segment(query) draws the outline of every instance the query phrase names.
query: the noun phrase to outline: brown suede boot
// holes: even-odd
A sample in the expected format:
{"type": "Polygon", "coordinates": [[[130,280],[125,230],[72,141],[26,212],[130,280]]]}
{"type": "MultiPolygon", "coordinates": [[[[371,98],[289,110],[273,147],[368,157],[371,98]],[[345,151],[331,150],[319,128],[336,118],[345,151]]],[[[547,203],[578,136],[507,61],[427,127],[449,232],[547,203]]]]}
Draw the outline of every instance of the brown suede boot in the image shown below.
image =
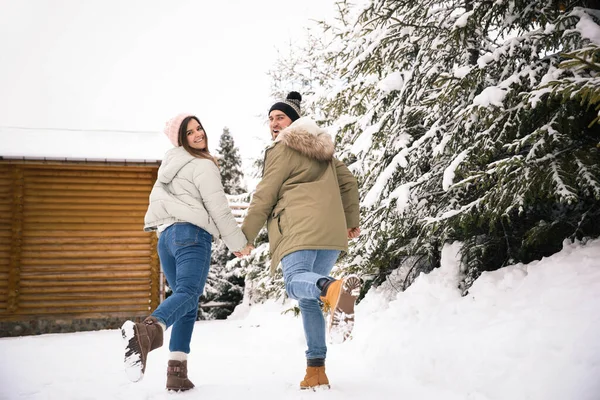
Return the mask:
{"type": "Polygon", "coordinates": [[[330,388],[329,380],[325,372],[325,366],[321,366],[317,367],[307,367],[306,374],[304,378],[300,383],[300,389],[304,390],[309,389],[315,390],[318,388],[322,388],[326,389],[330,388]]]}
{"type": "Polygon", "coordinates": [[[187,361],[170,360],[168,361],[167,376],[167,380],[166,387],[168,390],[181,391],[185,391],[193,388],[196,386],[187,378],[187,361]]]}
{"type": "Polygon", "coordinates": [[[121,328],[121,332],[125,346],[125,358],[124,360],[126,373],[131,381],[136,382],[142,379],[146,368],[147,354],[151,351],[163,345],[163,330],[155,317],[149,316],[141,323],[135,323],[132,321],[126,321],[121,328]]]}
{"type": "Polygon", "coordinates": [[[328,331],[331,342],[340,343],[349,338],[352,332],[354,324],[354,309],[355,303],[360,293],[362,282],[356,275],[350,275],[342,279],[331,282],[327,287],[325,295],[320,297],[325,306],[330,312],[328,324],[328,331]]]}

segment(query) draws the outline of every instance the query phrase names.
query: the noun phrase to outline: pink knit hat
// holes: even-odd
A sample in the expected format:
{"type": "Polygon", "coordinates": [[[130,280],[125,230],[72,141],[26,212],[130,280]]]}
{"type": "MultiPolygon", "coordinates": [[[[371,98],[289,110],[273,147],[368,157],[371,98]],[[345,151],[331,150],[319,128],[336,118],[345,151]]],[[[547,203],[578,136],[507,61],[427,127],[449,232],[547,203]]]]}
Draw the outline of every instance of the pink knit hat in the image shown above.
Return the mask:
{"type": "Polygon", "coordinates": [[[182,113],[172,118],[166,122],[164,129],[164,133],[175,147],[179,147],[178,139],[178,135],[179,129],[184,119],[188,117],[192,116],[192,114],[182,113]]]}

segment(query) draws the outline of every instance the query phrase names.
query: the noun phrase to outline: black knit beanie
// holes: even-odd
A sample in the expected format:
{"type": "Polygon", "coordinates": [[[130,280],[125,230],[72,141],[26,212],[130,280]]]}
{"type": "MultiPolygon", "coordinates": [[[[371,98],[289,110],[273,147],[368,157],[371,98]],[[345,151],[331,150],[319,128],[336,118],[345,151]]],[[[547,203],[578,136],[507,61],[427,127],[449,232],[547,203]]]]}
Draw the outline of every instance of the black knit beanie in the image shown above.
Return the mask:
{"type": "Polygon", "coordinates": [[[303,97],[298,92],[292,91],[287,95],[286,99],[280,102],[275,103],[269,110],[269,114],[274,110],[278,110],[284,113],[293,121],[299,119],[301,114],[301,108],[300,104],[303,97]]]}

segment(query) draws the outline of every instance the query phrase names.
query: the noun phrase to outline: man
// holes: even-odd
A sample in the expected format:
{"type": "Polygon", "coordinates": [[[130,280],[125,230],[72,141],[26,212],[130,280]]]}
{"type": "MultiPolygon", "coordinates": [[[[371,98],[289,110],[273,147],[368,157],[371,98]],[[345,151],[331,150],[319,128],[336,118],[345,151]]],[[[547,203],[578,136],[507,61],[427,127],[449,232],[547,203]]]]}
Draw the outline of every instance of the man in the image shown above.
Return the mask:
{"type": "Polygon", "coordinates": [[[302,390],[321,386],[330,387],[325,371],[325,360],[327,351],[325,322],[319,300],[330,308],[329,329],[331,337],[343,341],[350,335],[354,322],[354,306],[362,285],[359,278],[352,275],[336,281],[328,276],[340,253],[348,250],[348,239],[359,236],[359,197],[356,179],[344,164],[333,157],[334,145],[331,136],[308,118],[301,118],[301,94],[292,91],[285,100],[275,103],[269,110],[270,131],[274,142],[266,151],[262,180],[258,185],[241,228],[251,245],[263,225],[267,222],[271,259],[271,274],[276,269],[281,261],[286,291],[290,298],[298,300],[308,348],[306,352],[307,364],[306,377],[299,383],[302,390]]]}

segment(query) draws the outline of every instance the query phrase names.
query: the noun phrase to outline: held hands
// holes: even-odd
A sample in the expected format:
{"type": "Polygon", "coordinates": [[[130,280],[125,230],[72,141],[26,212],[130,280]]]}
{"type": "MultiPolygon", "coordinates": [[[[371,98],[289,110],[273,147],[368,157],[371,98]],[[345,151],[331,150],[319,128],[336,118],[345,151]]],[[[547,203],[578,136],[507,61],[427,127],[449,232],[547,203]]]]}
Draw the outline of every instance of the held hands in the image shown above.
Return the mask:
{"type": "Polygon", "coordinates": [[[356,228],[352,228],[348,229],[348,239],[352,239],[356,238],[360,235],[360,231],[361,232],[359,227],[354,227],[356,228]]]}
{"type": "Polygon", "coordinates": [[[250,255],[251,251],[255,248],[253,245],[249,244],[247,244],[245,248],[238,252],[234,252],[234,255],[239,258],[250,255]]]}

